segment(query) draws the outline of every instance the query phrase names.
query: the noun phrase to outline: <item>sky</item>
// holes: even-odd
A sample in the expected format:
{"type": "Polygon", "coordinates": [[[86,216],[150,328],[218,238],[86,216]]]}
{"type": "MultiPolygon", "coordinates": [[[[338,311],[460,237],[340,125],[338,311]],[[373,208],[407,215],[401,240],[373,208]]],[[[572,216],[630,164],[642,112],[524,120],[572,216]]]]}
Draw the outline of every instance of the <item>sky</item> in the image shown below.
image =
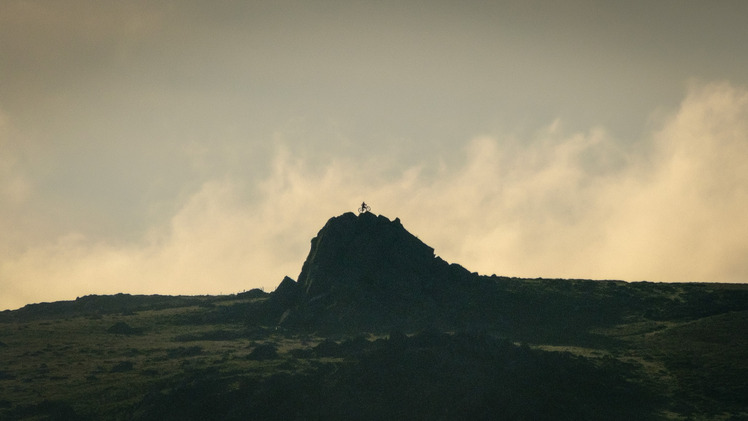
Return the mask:
{"type": "Polygon", "coordinates": [[[271,292],[286,275],[296,279],[313,237],[330,217],[355,210],[365,199],[375,213],[396,219],[445,259],[482,274],[525,277],[643,280],[663,282],[748,282],[748,100],[748,1],[635,0],[624,2],[576,0],[558,1],[163,1],[2,0],[0,10],[0,310],[94,294],[231,294],[258,287],[271,292]]]}

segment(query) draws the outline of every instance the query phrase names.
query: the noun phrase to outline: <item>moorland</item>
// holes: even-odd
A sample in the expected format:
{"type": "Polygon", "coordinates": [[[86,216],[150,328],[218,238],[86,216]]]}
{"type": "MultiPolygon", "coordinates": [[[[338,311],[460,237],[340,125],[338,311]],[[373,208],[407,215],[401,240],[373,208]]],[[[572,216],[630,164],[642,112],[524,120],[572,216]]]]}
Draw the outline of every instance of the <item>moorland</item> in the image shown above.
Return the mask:
{"type": "Polygon", "coordinates": [[[89,295],[71,301],[31,304],[17,310],[0,312],[0,420],[120,420],[373,419],[644,420],[748,420],[748,284],[627,282],[608,280],[526,279],[480,275],[444,261],[396,220],[365,213],[332,217],[314,239],[298,279],[285,278],[271,294],[257,289],[223,296],[89,295]]]}

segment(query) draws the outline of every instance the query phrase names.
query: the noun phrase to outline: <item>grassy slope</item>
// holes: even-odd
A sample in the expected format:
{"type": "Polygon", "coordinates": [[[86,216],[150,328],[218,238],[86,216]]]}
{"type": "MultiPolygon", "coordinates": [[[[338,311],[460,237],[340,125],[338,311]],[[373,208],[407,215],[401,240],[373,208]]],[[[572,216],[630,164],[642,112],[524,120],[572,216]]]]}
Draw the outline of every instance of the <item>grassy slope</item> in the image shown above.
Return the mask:
{"type": "MultiPolygon", "coordinates": [[[[0,314],[0,419],[74,419],[129,419],[145,412],[144,418],[152,417],[164,397],[187,396],[209,381],[221,395],[249,401],[248,387],[266,378],[265,389],[283,388],[281,372],[298,382],[322,383],[343,396],[342,385],[353,384],[367,373],[358,364],[380,360],[351,352],[321,352],[323,339],[310,332],[277,331],[272,324],[254,320],[246,310],[262,302],[266,297],[162,297],[149,299],[125,296],[87,298],[76,303],[0,314]],[[272,344],[278,353],[277,358],[257,359],[250,354],[262,344],[272,344]],[[132,328],[131,334],[107,332],[119,322],[132,328]]],[[[542,297],[553,296],[560,307],[549,309],[551,319],[569,310],[562,306],[585,306],[591,297],[608,295],[626,311],[597,323],[581,318],[585,332],[605,340],[593,341],[576,334],[560,342],[558,334],[528,336],[529,327],[506,339],[528,343],[536,354],[527,354],[516,348],[503,348],[503,354],[516,353],[518,359],[507,362],[490,353],[485,357],[507,366],[528,357],[554,368],[550,354],[582,356],[580,360],[563,357],[557,367],[620,367],[628,382],[635,382],[662,397],[656,414],[667,419],[748,419],[748,311],[745,300],[729,301],[729,297],[746,292],[746,286],[686,286],[654,284],[590,284],[586,282],[515,281],[506,284],[515,301],[503,303],[508,310],[546,303],[542,297]]],[[[400,361],[426,355],[450,369],[487,370],[484,360],[464,360],[451,354],[472,350],[448,342],[431,346],[414,344],[396,358],[400,361]]],[[[388,366],[385,371],[402,385],[422,372],[399,371],[388,366]]],[[[392,347],[368,335],[367,354],[376,356],[392,347]]],[[[530,399],[537,390],[531,389],[506,395],[514,399],[530,399]]],[[[528,367],[508,388],[518,388],[527,373],[536,374],[528,367]]],[[[520,323],[522,318],[539,317],[529,313],[503,323],[520,323]]],[[[570,388],[585,387],[570,374],[570,388]]],[[[434,382],[434,374],[424,370],[423,381],[434,382]]],[[[446,381],[461,381],[459,374],[447,374],[446,381]]],[[[370,396],[362,405],[375,405],[377,396],[370,396]]],[[[330,338],[339,344],[347,338],[338,334],[330,338]]],[[[469,405],[468,396],[454,405],[469,405]]],[[[546,322],[541,318],[532,322],[539,326],[546,322]]],[[[558,399],[572,397],[559,391],[558,399]]],[[[453,393],[437,389],[428,393],[453,393]]]]}

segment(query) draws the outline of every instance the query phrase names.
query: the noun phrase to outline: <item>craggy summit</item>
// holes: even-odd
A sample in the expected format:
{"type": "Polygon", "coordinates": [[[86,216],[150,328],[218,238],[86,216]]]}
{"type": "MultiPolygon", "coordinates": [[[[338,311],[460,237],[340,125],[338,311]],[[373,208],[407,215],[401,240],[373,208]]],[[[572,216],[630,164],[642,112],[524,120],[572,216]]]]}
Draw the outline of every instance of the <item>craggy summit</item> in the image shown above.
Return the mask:
{"type": "MultiPolygon", "coordinates": [[[[347,213],[330,219],[311,241],[311,248],[295,287],[287,277],[277,291],[284,302],[293,303],[296,309],[315,312],[315,308],[337,309],[346,312],[366,308],[381,316],[384,309],[400,313],[406,310],[405,306],[442,301],[452,291],[474,275],[457,264],[449,264],[434,254],[434,250],[405,229],[398,218],[392,221],[385,217],[367,211],[358,215],[347,213]]],[[[348,315],[359,320],[362,313],[358,311],[358,316],[348,315]]],[[[410,307],[411,314],[417,308],[410,307]]]]}
{"type": "Polygon", "coordinates": [[[391,221],[385,217],[366,212],[357,216],[352,213],[347,213],[331,219],[311,242],[311,250],[303,266],[298,281],[308,299],[313,299],[321,294],[329,293],[332,288],[341,283],[369,283],[384,290],[398,290],[400,281],[414,286],[424,286],[428,279],[447,269],[448,264],[434,255],[434,250],[406,230],[398,219],[391,221]]]}

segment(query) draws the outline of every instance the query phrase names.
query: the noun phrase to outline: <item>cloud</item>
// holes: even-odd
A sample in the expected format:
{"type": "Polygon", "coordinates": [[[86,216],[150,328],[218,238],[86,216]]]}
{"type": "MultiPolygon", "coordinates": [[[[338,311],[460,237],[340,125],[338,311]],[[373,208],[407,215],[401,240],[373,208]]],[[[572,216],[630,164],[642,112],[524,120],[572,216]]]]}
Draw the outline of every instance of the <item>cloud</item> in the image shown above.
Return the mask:
{"type": "Polygon", "coordinates": [[[204,294],[231,293],[254,287],[272,288],[280,282],[282,272],[294,275],[304,254],[289,255],[289,248],[299,250],[309,242],[309,233],[293,236],[300,231],[297,222],[284,220],[283,211],[270,215],[266,210],[249,206],[239,198],[239,186],[228,180],[206,182],[183,206],[166,227],[155,228],[137,244],[115,245],[93,241],[80,234],[72,233],[58,239],[53,243],[33,247],[14,259],[4,259],[0,263],[0,276],[9,281],[2,284],[3,305],[13,307],[40,300],[72,299],[76,295],[94,294],[109,294],[117,292],[179,294],[204,294]]]}
{"type": "MultiPolygon", "coordinates": [[[[683,102],[642,141],[626,149],[601,127],[582,132],[567,132],[559,120],[529,136],[498,135],[477,137],[467,144],[460,159],[444,159],[440,165],[421,164],[402,169],[395,159],[332,157],[324,165],[312,164],[278,140],[268,174],[257,182],[229,177],[207,180],[183,201],[166,225],[152,227],[144,237],[127,244],[110,244],[73,232],[0,257],[0,308],[17,307],[30,302],[70,299],[77,295],[117,293],[207,294],[230,293],[255,287],[274,288],[284,275],[297,276],[314,235],[329,217],[355,209],[362,199],[371,204],[374,212],[401,218],[405,226],[447,260],[485,274],[534,277],[616,278],[628,280],[745,282],[748,277],[748,225],[743,214],[748,202],[748,89],[722,84],[693,84],[683,102]]],[[[16,168],[2,160],[2,192],[11,191],[16,168]]]]}
{"type": "Polygon", "coordinates": [[[723,83],[692,86],[679,108],[661,123],[661,127],[635,147],[625,150],[601,128],[584,133],[565,134],[559,121],[529,139],[478,138],[469,145],[465,165],[413,190],[412,201],[403,197],[411,227],[448,258],[480,272],[522,276],[603,278],[634,280],[747,282],[748,265],[743,258],[748,251],[748,225],[743,211],[748,203],[748,91],[723,83]]]}
{"type": "Polygon", "coordinates": [[[743,258],[748,250],[748,224],[743,211],[748,202],[748,91],[723,84],[694,85],[680,107],[653,136],[654,150],[649,167],[632,169],[634,176],[619,187],[625,198],[609,226],[609,241],[619,240],[622,244],[616,248],[611,247],[606,260],[610,270],[624,271],[631,276],[660,280],[748,282],[748,265],[743,258]]]}

